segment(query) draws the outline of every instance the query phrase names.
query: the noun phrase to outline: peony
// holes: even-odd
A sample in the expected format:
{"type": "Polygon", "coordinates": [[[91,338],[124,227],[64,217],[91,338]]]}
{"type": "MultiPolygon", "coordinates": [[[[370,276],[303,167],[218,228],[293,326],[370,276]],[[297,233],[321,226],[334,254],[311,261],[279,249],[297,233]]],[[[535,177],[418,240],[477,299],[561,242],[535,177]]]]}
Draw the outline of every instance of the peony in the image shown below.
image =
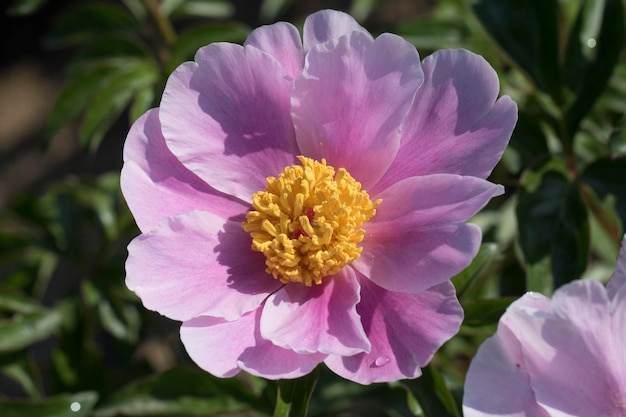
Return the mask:
{"type": "Polygon", "coordinates": [[[466,417],[483,416],[517,416],[540,417],[556,416],[589,417],[614,417],[626,415],[626,238],[624,238],[616,269],[606,288],[597,282],[588,280],[576,281],[563,286],[556,291],[551,300],[539,294],[529,293],[512,304],[501,318],[496,334],[481,345],[471,364],[466,378],[463,410],[466,417]]]}
{"type": "Polygon", "coordinates": [[[169,77],[159,108],[150,110],[132,126],[125,145],[121,187],[142,234],[129,244],[126,285],[140,297],[145,307],[182,322],[181,339],[191,358],[202,368],[219,377],[230,377],[242,370],[270,379],[304,376],[322,361],[337,374],[362,384],[417,377],[438,348],[457,332],[463,315],[449,278],[467,266],[479,247],[481,236],[478,226],[463,223],[504,189],[485,180],[501,156],[517,119],[516,106],[507,96],[497,100],[499,79],[484,59],[465,50],[442,50],[420,62],[416,49],[398,36],[384,33],[375,39],[347,14],[326,10],[310,15],[304,25],[303,44],[295,27],[283,22],[254,29],[243,46],[220,42],[199,49],[193,62],[182,63],[169,77]]]}

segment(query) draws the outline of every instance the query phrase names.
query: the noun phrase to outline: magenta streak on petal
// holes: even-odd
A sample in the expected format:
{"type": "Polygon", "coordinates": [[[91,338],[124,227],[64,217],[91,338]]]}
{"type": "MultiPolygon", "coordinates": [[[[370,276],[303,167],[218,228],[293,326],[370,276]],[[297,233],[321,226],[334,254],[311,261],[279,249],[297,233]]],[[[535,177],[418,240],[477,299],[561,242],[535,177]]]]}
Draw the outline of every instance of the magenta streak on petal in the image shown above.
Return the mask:
{"type": "Polygon", "coordinates": [[[196,55],[196,63],[184,63],[170,76],[163,95],[160,113],[163,135],[170,150],[187,168],[217,190],[237,197],[243,201],[250,202],[253,194],[266,187],[266,178],[281,173],[285,166],[294,164],[298,152],[294,130],[290,115],[290,94],[293,82],[288,78],[278,62],[271,56],[252,46],[245,47],[218,42],[200,49],[196,55]]]}
{"type": "Polygon", "coordinates": [[[246,211],[246,205],[241,201],[216,191],[190,171],[184,167],[168,149],[161,133],[158,109],[153,109],[136,121],[129,133],[124,146],[124,165],[121,175],[121,187],[128,204],[140,229],[145,232],[155,228],[161,219],[182,214],[194,210],[206,210],[227,218],[246,211]]]}
{"type": "Polygon", "coordinates": [[[155,230],[137,237],[129,246],[129,255],[126,265],[126,285],[141,298],[146,308],[156,311],[172,319],[184,321],[200,315],[207,315],[233,320],[258,307],[268,295],[280,287],[281,283],[265,273],[263,255],[251,251],[249,235],[242,230],[239,221],[230,221],[206,212],[195,211],[177,217],[164,219],[155,230]]]}
{"type": "Polygon", "coordinates": [[[422,81],[422,74],[417,53],[413,46],[397,36],[385,34],[374,40],[360,32],[354,32],[338,39],[316,46],[307,56],[303,75],[296,80],[292,98],[292,117],[296,129],[297,141],[303,155],[319,160],[324,157],[330,166],[345,168],[367,190],[380,178],[396,155],[400,139],[400,127],[407,113],[415,92],[422,81]]]}
{"type": "Polygon", "coordinates": [[[387,291],[361,276],[359,280],[362,289],[361,294],[362,299],[356,309],[361,316],[366,333],[372,345],[371,352],[347,357],[332,355],[327,358],[325,362],[333,371],[346,378],[364,384],[390,381],[407,378],[415,378],[421,374],[420,368],[428,363],[438,348],[458,331],[463,317],[463,312],[456,298],[454,287],[448,282],[429,289],[418,294],[406,294],[387,291]]]}

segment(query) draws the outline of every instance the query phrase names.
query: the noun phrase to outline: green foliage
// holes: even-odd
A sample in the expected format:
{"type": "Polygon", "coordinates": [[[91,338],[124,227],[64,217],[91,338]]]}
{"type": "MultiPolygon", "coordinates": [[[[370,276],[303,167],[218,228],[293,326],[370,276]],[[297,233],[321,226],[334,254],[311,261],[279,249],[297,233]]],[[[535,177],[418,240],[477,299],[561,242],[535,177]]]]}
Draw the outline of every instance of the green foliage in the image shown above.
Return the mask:
{"type": "MultiPolygon", "coordinates": [[[[119,191],[119,172],[111,172],[92,177],[71,175],[48,182],[40,193],[22,193],[9,201],[0,214],[0,373],[10,384],[6,393],[0,388],[0,416],[202,416],[206,415],[287,416],[461,416],[460,402],[467,365],[480,343],[495,331],[499,318],[513,301],[530,289],[549,296],[557,287],[576,279],[607,279],[612,270],[626,222],[626,63],[624,56],[624,4],[622,0],[440,0],[419,13],[385,20],[390,6],[379,0],[353,0],[344,6],[373,33],[394,32],[416,45],[422,57],[439,48],[462,47],[483,55],[499,74],[502,94],[509,94],[519,105],[519,120],[501,164],[494,170],[491,179],[506,186],[506,192],[472,220],[483,229],[484,242],[471,265],[452,279],[466,316],[460,332],[439,351],[418,379],[366,386],[345,382],[322,366],[304,379],[274,383],[243,374],[231,379],[217,379],[193,366],[180,344],[177,325],[146,310],[124,284],[126,245],[139,233],[119,191]]],[[[157,104],[170,73],[185,60],[192,60],[197,49],[213,41],[242,42],[253,26],[286,19],[301,27],[305,7],[291,0],[259,0],[255,19],[241,20],[240,2],[224,0],[93,0],[69,2],[55,16],[42,45],[72,54],[65,67],[66,81],[47,120],[43,142],[49,146],[61,130],[69,130],[92,159],[117,122],[125,127],[157,104]]],[[[54,3],[43,0],[12,0],[6,12],[16,20],[39,13],[54,3]]]]}
{"type": "Polygon", "coordinates": [[[193,416],[216,415],[239,415],[243,413],[250,416],[263,416],[268,415],[267,410],[263,408],[263,401],[249,392],[249,388],[243,381],[234,379],[223,380],[212,376],[200,370],[184,368],[175,368],[145,380],[139,381],[125,387],[103,402],[94,413],[94,417],[112,417],[120,415],[129,416],[165,416],[180,415],[193,416]]]}
{"type": "Polygon", "coordinates": [[[92,392],[82,392],[70,395],[64,395],[48,398],[44,400],[19,400],[0,403],[3,417],[21,417],[25,416],[42,417],[65,417],[69,415],[79,417],[88,417],[92,409],[98,398],[96,393],[92,392]]]}
{"type": "Polygon", "coordinates": [[[464,314],[465,312],[464,325],[469,326],[481,326],[497,324],[499,319],[508,307],[515,299],[514,297],[505,297],[501,298],[493,298],[473,301],[463,304],[464,314]]]}
{"type": "Polygon", "coordinates": [[[306,416],[308,412],[310,398],[317,383],[319,372],[319,368],[309,374],[297,379],[291,380],[283,380],[279,381],[278,386],[276,405],[274,413],[274,417],[291,417],[306,416]]]}
{"type": "Polygon", "coordinates": [[[572,280],[580,278],[586,267],[589,247],[589,228],[586,211],[575,183],[569,181],[562,171],[547,168],[537,172],[528,172],[526,178],[522,183],[523,188],[520,193],[517,211],[521,247],[528,265],[537,264],[547,257],[551,260],[551,268],[555,288],[572,280]]]}
{"type": "Polygon", "coordinates": [[[0,354],[16,351],[24,348],[32,344],[37,341],[45,339],[58,329],[60,319],[59,314],[42,308],[40,311],[24,314],[17,315],[9,321],[0,324],[0,354]]]}
{"type": "Polygon", "coordinates": [[[45,4],[49,0],[13,0],[9,6],[7,11],[9,15],[16,16],[20,16],[29,15],[35,12],[45,4]]]}
{"type": "Polygon", "coordinates": [[[452,393],[446,385],[442,376],[433,365],[428,365],[422,369],[422,374],[420,378],[403,382],[402,384],[406,386],[409,392],[409,396],[413,396],[424,416],[457,417],[461,417],[461,411],[455,401],[452,393]]]}
{"type": "Polygon", "coordinates": [[[176,35],[167,17],[182,19],[214,17],[229,18],[233,11],[229,3],[221,1],[170,1],[157,8],[155,1],[126,1],[121,3],[100,1],[84,2],[70,7],[56,19],[54,26],[46,39],[47,45],[57,48],[75,47],[76,56],[71,64],[67,83],[60,95],[48,119],[46,135],[48,142],[71,121],[79,118],[81,146],[94,154],[102,140],[113,124],[126,110],[130,122],[135,120],[148,109],[155,106],[168,76],[182,62],[192,59],[195,52],[199,47],[215,41],[242,41],[249,32],[248,28],[240,23],[230,21],[207,24],[191,25],[176,35]]]}
{"type": "Polygon", "coordinates": [[[570,33],[568,52],[563,67],[568,75],[568,85],[575,94],[575,98],[566,109],[565,126],[568,135],[573,136],[576,132],[581,121],[588,113],[605,88],[614,69],[624,44],[624,12],[622,0],[608,0],[604,1],[583,1],[576,22],[570,33]],[[592,11],[586,11],[591,7],[600,7],[604,3],[604,9],[602,13],[602,20],[594,25],[585,25],[585,20],[590,20],[589,15],[592,11]],[[591,38],[595,43],[592,53],[585,54],[589,44],[591,38]],[[588,30],[584,31],[588,26],[593,26],[588,30]]]}
{"type": "Polygon", "coordinates": [[[529,75],[537,87],[549,94],[558,102],[561,94],[559,90],[560,78],[558,63],[558,50],[557,11],[558,5],[556,0],[513,0],[504,2],[496,0],[476,0],[470,2],[472,8],[485,29],[502,48],[507,55],[529,75]]]}

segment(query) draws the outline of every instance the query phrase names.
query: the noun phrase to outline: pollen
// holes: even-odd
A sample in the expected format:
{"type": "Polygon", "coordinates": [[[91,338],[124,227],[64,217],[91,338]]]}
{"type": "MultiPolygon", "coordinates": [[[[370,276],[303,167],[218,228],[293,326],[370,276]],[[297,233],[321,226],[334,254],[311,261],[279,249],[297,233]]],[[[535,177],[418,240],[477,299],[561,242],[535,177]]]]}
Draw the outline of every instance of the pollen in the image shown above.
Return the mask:
{"type": "Polygon", "coordinates": [[[363,248],[358,246],[366,233],[361,227],[376,214],[376,209],[383,200],[372,202],[366,191],[361,190],[361,185],[343,167],[336,170],[323,159],[319,162],[299,155],[300,165],[287,166],[278,177],[267,177],[267,189],[253,194],[252,201],[253,210],[249,210],[241,227],[252,237],[252,250],[263,253],[266,258],[266,272],[284,283],[299,282],[309,286],[322,283],[324,277],[338,273],[342,268],[359,257],[363,248]]]}

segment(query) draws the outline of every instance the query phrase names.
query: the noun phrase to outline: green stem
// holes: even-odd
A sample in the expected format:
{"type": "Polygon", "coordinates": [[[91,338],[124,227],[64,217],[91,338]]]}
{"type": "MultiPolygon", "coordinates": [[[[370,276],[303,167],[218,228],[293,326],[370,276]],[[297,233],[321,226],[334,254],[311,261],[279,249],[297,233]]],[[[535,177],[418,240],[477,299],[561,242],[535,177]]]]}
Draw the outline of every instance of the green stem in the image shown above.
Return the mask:
{"type": "Polygon", "coordinates": [[[590,186],[581,182],[579,188],[582,200],[595,216],[600,224],[614,241],[616,242],[618,246],[620,245],[622,238],[619,228],[609,217],[602,206],[597,200],[590,186]]]}
{"type": "Polygon", "coordinates": [[[160,6],[156,0],[140,0],[150,17],[158,33],[159,38],[155,47],[155,54],[159,65],[164,72],[168,72],[170,57],[171,59],[171,49],[177,39],[176,33],[168,17],[162,13],[160,6]]]}
{"type": "Polygon", "coordinates": [[[577,178],[577,170],[578,170],[575,156],[573,148],[573,140],[569,133],[566,121],[565,114],[561,112],[558,122],[558,126],[562,144],[565,155],[565,162],[566,166],[571,178],[577,178]]]}
{"type": "Polygon", "coordinates": [[[156,27],[166,46],[172,46],[176,41],[177,35],[170,21],[161,11],[159,6],[155,0],[140,0],[148,12],[156,27]]]}
{"type": "Polygon", "coordinates": [[[317,368],[309,374],[299,378],[290,380],[279,380],[276,406],[273,417],[305,417],[308,412],[308,406],[319,376],[319,369],[317,368]]]}

